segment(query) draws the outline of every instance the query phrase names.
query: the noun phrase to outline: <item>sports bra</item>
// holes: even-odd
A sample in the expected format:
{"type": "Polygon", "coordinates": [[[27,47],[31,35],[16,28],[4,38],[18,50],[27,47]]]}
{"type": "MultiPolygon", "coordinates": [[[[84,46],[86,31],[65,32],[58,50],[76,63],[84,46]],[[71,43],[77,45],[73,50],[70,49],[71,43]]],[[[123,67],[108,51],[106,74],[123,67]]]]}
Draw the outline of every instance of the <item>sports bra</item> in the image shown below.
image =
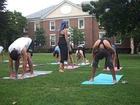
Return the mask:
{"type": "Polygon", "coordinates": [[[98,46],[98,49],[102,43],[105,49],[106,49],[106,47],[104,43],[102,42],[105,40],[107,40],[110,44],[111,46],[111,42],[107,39],[102,38],[101,37],[100,42],[98,46]]]}

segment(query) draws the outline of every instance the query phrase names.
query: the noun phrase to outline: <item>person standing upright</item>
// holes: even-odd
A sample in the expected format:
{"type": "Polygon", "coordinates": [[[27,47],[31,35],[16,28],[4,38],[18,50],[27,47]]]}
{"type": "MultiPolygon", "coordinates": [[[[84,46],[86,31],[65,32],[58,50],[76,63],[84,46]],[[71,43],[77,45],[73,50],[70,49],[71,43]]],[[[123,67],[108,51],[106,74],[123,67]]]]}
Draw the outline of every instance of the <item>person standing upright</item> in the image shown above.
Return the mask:
{"type": "Polygon", "coordinates": [[[65,29],[69,26],[68,25],[67,21],[63,20],[61,23],[61,25],[59,31],[59,38],[58,45],[60,49],[60,55],[61,55],[59,68],[59,72],[64,72],[64,61],[67,61],[68,59],[68,44],[69,46],[68,36],[67,29],[65,29]]]}

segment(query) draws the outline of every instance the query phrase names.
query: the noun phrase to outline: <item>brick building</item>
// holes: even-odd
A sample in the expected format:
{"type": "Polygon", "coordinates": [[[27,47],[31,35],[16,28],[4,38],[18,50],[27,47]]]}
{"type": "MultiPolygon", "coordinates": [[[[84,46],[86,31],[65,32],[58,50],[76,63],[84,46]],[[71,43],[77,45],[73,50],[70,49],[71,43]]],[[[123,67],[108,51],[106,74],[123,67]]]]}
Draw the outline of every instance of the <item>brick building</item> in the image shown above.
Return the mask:
{"type": "MultiPolygon", "coordinates": [[[[95,16],[94,15],[90,15],[86,12],[84,12],[82,11],[81,4],[75,4],[70,1],[66,0],[63,0],[62,2],[57,5],[53,5],[42,10],[27,16],[28,24],[28,30],[24,30],[24,32],[27,32],[30,37],[33,37],[36,30],[36,27],[42,27],[45,31],[45,35],[47,38],[47,44],[44,46],[43,47],[47,48],[51,48],[51,47],[56,45],[58,41],[58,30],[60,27],[62,19],[63,20],[67,20],[70,27],[75,26],[76,26],[85,33],[85,41],[82,43],[84,43],[86,48],[91,48],[95,41],[99,38],[103,37],[105,33],[106,32],[102,29],[100,29],[98,28],[99,24],[96,20],[95,16]]],[[[120,49],[130,49],[132,45],[130,39],[121,40],[115,37],[111,37],[113,38],[110,38],[110,41],[120,49]]]]}

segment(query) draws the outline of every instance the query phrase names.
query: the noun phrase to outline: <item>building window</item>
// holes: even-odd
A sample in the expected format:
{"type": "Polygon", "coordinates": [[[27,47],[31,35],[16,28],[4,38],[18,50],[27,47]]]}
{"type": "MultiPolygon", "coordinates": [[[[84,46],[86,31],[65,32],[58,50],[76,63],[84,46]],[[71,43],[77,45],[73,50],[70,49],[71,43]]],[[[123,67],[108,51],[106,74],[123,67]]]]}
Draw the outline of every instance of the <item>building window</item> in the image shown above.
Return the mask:
{"type": "Polygon", "coordinates": [[[122,42],[120,38],[116,36],[115,39],[115,44],[121,44],[122,42]]]}
{"type": "Polygon", "coordinates": [[[54,31],[55,29],[55,23],[56,22],[52,21],[50,23],[50,31],[54,31]]]}
{"type": "Polygon", "coordinates": [[[51,34],[50,37],[50,46],[55,46],[56,44],[56,35],[55,34],[51,34]]]}
{"type": "Polygon", "coordinates": [[[28,32],[28,25],[27,25],[23,28],[23,32],[28,32]]]}
{"type": "Polygon", "coordinates": [[[34,23],[34,30],[35,32],[37,28],[40,28],[40,26],[39,22],[35,22],[37,23],[34,23]]]}
{"type": "Polygon", "coordinates": [[[70,25],[70,24],[69,20],[65,20],[67,23],[67,29],[69,29],[70,25]]]}
{"type": "Polygon", "coordinates": [[[106,33],[104,32],[99,32],[99,38],[103,38],[106,37],[106,33]]]}
{"type": "Polygon", "coordinates": [[[78,28],[80,29],[84,29],[84,19],[79,19],[78,22],[78,28]]]}
{"type": "Polygon", "coordinates": [[[85,34],[86,33],[82,32],[84,41],[80,41],[79,44],[85,45],[85,34]]]}

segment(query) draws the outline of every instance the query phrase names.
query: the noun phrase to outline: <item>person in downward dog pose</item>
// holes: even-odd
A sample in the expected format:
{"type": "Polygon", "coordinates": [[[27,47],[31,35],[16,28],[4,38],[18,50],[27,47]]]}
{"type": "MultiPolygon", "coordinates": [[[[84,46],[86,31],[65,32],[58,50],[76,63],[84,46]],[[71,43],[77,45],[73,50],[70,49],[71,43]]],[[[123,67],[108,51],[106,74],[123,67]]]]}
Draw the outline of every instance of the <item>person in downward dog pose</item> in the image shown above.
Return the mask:
{"type": "Polygon", "coordinates": [[[79,45],[76,51],[76,55],[75,53],[76,59],[76,65],[78,65],[78,62],[82,56],[82,60],[85,64],[86,62],[85,49],[86,48],[82,45],[79,45]]]}
{"type": "Polygon", "coordinates": [[[22,74],[20,78],[21,79],[23,79],[25,77],[25,73],[27,65],[27,63],[28,63],[31,73],[30,77],[34,77],[33,66],[32,60],[31,57],[33,55],[34,43],[32,39],[27,37],[22,37],[17,39],[9,46],[8,50],[9,60],[10,73],[10,77],[11,79],[15,77],[17,78],[18,74],[18,73],[20,58],[22,58],[22,68],[23,66],[22,74]],[[13,67],[13,61],[15,61],[15,65],[14,66],[13,67]],[[15,73],[12,71],[14,71],[14,67],[15,66],[15,73]]]}
{"type": "Polygon", "coordinates": [[[60,58],[60,49],[58,45],[56,46],[55,47],[55,48],[53,52],[53,56],[56,58],[56,62],[59,62],[60,58]]]}
{"type": "Polygon", "coordinates": [[[105,57],[107,60],[107,65],[110,69],[111,74],[112,74],[114,84],[115,83],[117,83],[116,78],[116,76],[114,68],[115,62],[116,52],[112,47],[111,43],[106,39],[98,39],[94,44],[92,48],[92,63],[93,61],[92,66],[92,68],[91,77],[89,81],[94,81],[94,78],[96,70],[98,66],[99,60],[103,59],[105,57]],[[113,59],[112,57],[113,54],[113,59]]]}

